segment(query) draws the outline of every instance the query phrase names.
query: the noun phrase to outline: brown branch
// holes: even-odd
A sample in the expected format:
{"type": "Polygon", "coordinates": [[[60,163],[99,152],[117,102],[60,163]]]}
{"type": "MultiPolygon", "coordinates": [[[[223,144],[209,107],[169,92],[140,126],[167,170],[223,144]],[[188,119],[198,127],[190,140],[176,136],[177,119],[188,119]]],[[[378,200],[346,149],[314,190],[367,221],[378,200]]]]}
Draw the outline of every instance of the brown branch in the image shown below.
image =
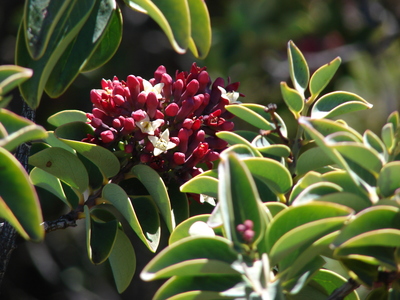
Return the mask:
{"type": "Polygon", "coordinates": [[[342,300],[348,295],[360,286],[356,281],[350,278],[348,281],[339,288],[333,291],[333,293],[326,299],[329,300],[342,300]]]}

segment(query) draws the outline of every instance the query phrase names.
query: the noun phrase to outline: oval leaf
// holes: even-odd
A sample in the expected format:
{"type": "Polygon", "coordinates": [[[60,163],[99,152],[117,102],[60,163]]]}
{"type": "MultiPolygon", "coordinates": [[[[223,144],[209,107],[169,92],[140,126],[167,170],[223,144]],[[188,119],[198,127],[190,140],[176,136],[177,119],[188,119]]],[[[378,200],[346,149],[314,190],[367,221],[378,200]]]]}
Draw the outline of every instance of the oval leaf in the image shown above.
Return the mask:
{"type": "Polygon", "coordinates": [[[298,118],[299,114],[303,109],[304,107],[304,101],[301,95],[297,90],[289,88],[286,82],[281,82],[281,92],[284,100],[286,104],[295,117],[298,118]]]}
{"type": "Polygon", "coordinates": [[[86,122],[87,120],[86,113],[82,111],[78,110],[64,110],[59,112],[58,112],[47,119],[48,123],[56,127],[63,125],[67,123],[76,122],[86,122]]]}
{"type": "Polygon", "coordinates": [[[318,96],[322,91],[329,83],[332,78],[335,74],[341,63],[341,59],[340,57],[336,57],[335,59],[328,63],[322,66],[313,73],[310,80],[310,92],[313,99],[316,99],[318,96]]]}
{"type": "Polygon", "coordinates": [[[180,187],[181,192],[188,193],[204,194],[212,197],[217,198],[218,196],[218,179],[212,177],[206,176],[196,176],[184,184],[180,187]]]}
{"type": "Polygon", "coordinates": [[[294,41],[289,41],[288,46],[288,50],[289,70],[291,79],[293,84],[295,88],[300,94],[304,99],[304,92],[307,87],[310,75],[308,66],[306,60],[301,52],[293,42],[294,41]]]}

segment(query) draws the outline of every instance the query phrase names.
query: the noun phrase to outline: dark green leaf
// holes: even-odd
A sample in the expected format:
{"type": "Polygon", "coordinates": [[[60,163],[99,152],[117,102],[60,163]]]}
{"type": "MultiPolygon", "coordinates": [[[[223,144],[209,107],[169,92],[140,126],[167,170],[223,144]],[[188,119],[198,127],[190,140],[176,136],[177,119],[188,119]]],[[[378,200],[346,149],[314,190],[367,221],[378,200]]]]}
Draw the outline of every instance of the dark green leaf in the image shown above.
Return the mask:
{"type": "Polygon", "coordinates": [[[204,59],[207,55],[211,46],[211,30],[210,19],[206,3],[202,0],[187,0],[190,12],[191,34],[191,38],[196,49],[192,49],[190,46],[192,43],[189,44],[189,47],[193,53],[196,58],[204,59]]]}
{"type": "Polygon", "coordinates": [[[114,246],[111,253],[110,252],[109,260],[114,278],[117,288],[118,292],[121,293],[127,288],[132,280],[134,274],[136,269],[136,256],[132,245],[129,239],[121,229],[117,230],[117,234],[114,246]]]}
{"type": "Polygon", "coordinates": [[[22,166],[14,156],[5,149],[0,147],[0,217],[8,221],[18,232],[24,239],[31,239],[38,242],[44,238],[44,231],[41,225],[43,221],[39,201],[37,195],[33,186],[30,182],[28,175],[22,166]]]}
{"type": "Polygon", "coordinates": [[[64,181],[68,184],[77,189],[81,192],[85,191],[89,184],[89,180],[87,171],[82,162],[75,155],[65,149],[53,147],[42,150],[29,158],[29,164],[38,167],[64,181]]]}
{"type": "Polygon", "coordinates": [[[40,58],[44,53],[54,30],[58,22],[71,4],[71,0],[61,1],[53,0],[30,0],[25,2],[24,15],[24,29],[26,32],[26,42],[28,46],[29,53],[32,58],[36,60],[40,58]]]}
{"type": "Polygon", "coordinates": [[[395,162],[390,162],[383,167],[379,175],[377,185],[379,189],[379,193],[384,196],[387,197],[391,196],[400,186],[400,162],[398,161],[393,161],[395,162]]]}
{"type": "Polygon", "coordinates": [[[156,171],[150,167],[146,165],[137,165],[133,167],[131,172],[137,177],[146,188],[156,204],[170,232],[175,228],[175,221],[171,210],[171,206],[167,190],[164,183],[162,179],[156,171]]]}
{"type": "Polygon", "coordinates": [[[296,166],[296,174],[298,175],[302,175],[308,172],[313,170],[317,170],[320,168],[330,165],[334,164],[333,160],[327,156],[323,150],[319,147],[314,147],[302,153],[298,159],[296,166]]]}
{"type": "Polygon", "coordinates": [[[171,209],[174,216],[175,222],[177,225],[188,218],[189,216],[189,201],[187,196],[186,193],[180,191],[180,186],[178,182],[172,179],[171,180],[168,184],[168,193],[171,205],[171,209]]]}

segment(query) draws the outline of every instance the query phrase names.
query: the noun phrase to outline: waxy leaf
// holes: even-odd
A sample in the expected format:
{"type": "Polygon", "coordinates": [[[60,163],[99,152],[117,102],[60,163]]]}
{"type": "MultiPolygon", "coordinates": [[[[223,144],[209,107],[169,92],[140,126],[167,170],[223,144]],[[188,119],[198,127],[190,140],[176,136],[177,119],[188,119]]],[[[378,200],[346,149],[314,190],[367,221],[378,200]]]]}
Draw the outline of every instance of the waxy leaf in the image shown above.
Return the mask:
{"type": "Polygon", "coordinates": [[[379,175],[377,185],[379,189],[379,193],[384,196],[387,197],[391,197],[400,186],[400,162],[398,161],[393,161],[395,162],[390,162],[383,167],[379,175]]]}
{"type": "MultiPolygon", "coordinates": [[[[221,131],[216,133],[217,137],[221,138],[227,142],[231,145],[237,145],[237,144],[241,145],[245,145],[251,152],[253,156],[258,157],[262,157],[261,153],[253,147],[252,146],[250,142],[243,138],[239,135],[233,132],[225,131],[221,131]]],[[[229,152],[229,147],[228,150],[229,152]]]]}
{"type": "Polygon", "coordinates": [[[16,55],[16,64],[35,70],[34,75],[20,86],[20,90],[24,99],[30,107],[34,108],[38,107],[46,84],[55,65],[84,25],[90,14],[95,4],[95,0],[81,0],[79,1],[73,1],[61,15],[60,19],[55,26],[47,47],[41,58],[36,60],[31,57],[27,48],[25,34],[27,32],[23,23],[20,27],[17,38],[16,55]]]}
{"type": "Polygon", "coordinates": [[[131,227],[147,247],[153,252],[155,252],[159,244],[160,236],[160,227],[158,214],[155,206],[151,205],[151,202],[147,201],[147,199],[139,198],[136,202],[144,211],[137,209],[137,213],[136,212],[132,204],[130,199],[124,190],[119,186],[113,183],[106,184],[102,191],[102,198],[111,203],[122,215],[127,221],[131,227]],[[147,214],[144,218],[139,218],[136,213],[147,214]]]}
{"type": "Polygon", "coordinates": [[[379,156],[380,160],[381,158],[382,163],[386,163],[388,159],[388,153],[386,148],[383,142],[382,141],[376,134],[369,130],[365,130],[363,137],[363,141],[365,145],[373,149],[378,152],[379,156]]]}
{"type": "MultiPolygon", "coordinates": [[[[229,293],[229,290],[233,288],[239,289],[237,286],[241,284],[242,280],[240,275],[226,275],[222,276],[218,275],[204,277],[196,276],[177,276],[170,279],[160,288],[154,296],[152,300],[161,300],[165,299],[176,300],[210,299],[215,300],[237,299],[236,294],[233,296],[226,295],[226,297],[223,292],[229,293]]],[[[245,293],[240,293],[241,298],[245,296],[245,293]]]]}
{"type": "Polygon", "coordinates": [[[251,220],[254,225],[253,229],[255,234],[254,235],[253,243],[257,244],[264,236],[264,232],[267,222],[267,213],[261,202],[255,183],[249,170],[243,162],[233,153],[228,153],[220,157],[222,158],[218,168],[219,174],[219,187],[218,191],[221,213],[224,224],[225,233],[229,240],[233,241],[234,245],[240,249],[245,241],[243,237],[236,229],[239,224],[243,224],[247,220],[251,220]]]}
{"type": "Polygon", "coordinates": [[[329,83],[339,67],[341,63],[341,59],[340,57],[336,57],[335,59],[328,63],[322,66],[317,70],[315,71],[311,77],[309,89],[310,89],[311,97],[315,100],[318,96],[329,83]]]}
{"type": "Polygon", "coordinates": [[[29,0],[25,2],[24,13],[24,29],[26,33],[26,42],[28,46],[28,50],[31,57],[36,60],[40,58],[44,53],[55,28],[58,22],[66,11],[72,0],[61,1],[53,0],[29,0]]]}
{"type": "Polygon", "coordinates": [[[330,194],[340,192],[342,191],[342,189],[339,185],[329,182],[317,182],[308,186],[298,194],[296,198],[290,203],[293,205],[298,205],[313,201],[318,200],[319,197],[330,194]]]}
{"type": "Polygon", "coordinates": [[[47,134],[43,127],[37,125],[33,122],[14,113],[8,110],[0,108],[0,125],[1,129],[0,138],[0,147],[3,147],[7,150],[11,151],[18,147],[21,144],[28,141],[38,139],[45,138],[47,134]]]}
{"type": "Polygon", "coordinates": [[[272,159],[264,158],[247,158],[243,160],[243,161],[248,168],[252,175],[258,178],[263,181],[276,193],[280,194],[284,194],[289,191],[292,186],[292,178],[289,172],[286,167],[276,161],[272,159]]]}
{"type": "Polygon", "coordinates": [[[394,130],[393,125],[392,123],[387,123],[382,127],[381,134],[382,140],[384,143],[386,147],[388,152],[391,153],[396,145],[395,144],[395,134],[394,130]]]}
{"type": "Polygon", "coordinates": [[[65,124],[73,122],[85,122],[88,120],[85,112],[78,110],[65,110],[58,112],[47,119],[48,123],[56,127],[58,127],[65,124]]]}
{"type": "Polygon", "coordinates": [[[175,227],[175,221],[173,218],[173,214],[171,210],[171,206],[167,190],[164,183],[162,179],[156,171],[150,167],[146,165],[137,165],[133,167],[131,172],[138,178],[145,187],[154,200],[170,232],[172,232],[175,227]]]}
{"type": "Polygon", "coordinates": [[[128,287],[131,282],[136,269],[136,257],[134,249],[129,239],[126,235],[122,230],[118,229],[116,238],[114,246],[109,256],[109,260],[114,278],[117,288],[118,292],[121,293],[128,287]]]}
{"type": "Polygon", "coordinates": [[[296,90],[289,87],[288,86],[285,82],[281,82],[281,92],[284,100],[286,104],[290,110],[294,115],[297,119],[299,117],[299,113],[303,110],[304,106],[304,101],[302,95],[296,90]]]}
{"type": "Polygon", "coordinates": [[[225,107],[225,108],[230,112],[249,123],[250,124],[260,129],[265,130],[272,130],[276,127],[267,120],[257,113],[250,109],[242,105],[229,105],[225,107]]]}
{"type": "Polygon", "coordinates": [[[186,193],[181,192],[180,189],[180,184],[175,180],[173,179],[172,178],[168,184],[168,193],[171,205],[171,209],[175,219],[176,225],[184,221],[189,218],[189,201],[186,193]]]}
{"type": "Polygon", "coordinates": [[[177,226],[171,234],[169,238],[169,245],[178,241],[182,239],[190,236],[189,231],[190,227],[196,222],[207,222],[210,217],[210,214],[205,214],[201,215],[197,215],[187,219],[177,226]]]}
{"type": "Polygon", "coordinates": [[[180,187],[181,192],[188,193],[204,194],[212,197],[217,198],[218,196],[218,179],[212,177],[206,176],[197,176],[187,182],[180,187]]]}
{"type": "MultiPolygon", "coordinates": [[[[67,49],[58,60],[51,73],[45,87],[47,93],[51,98],[56,98],[62,95],[82,70],[89,57],[93,54],[103,38],[105,32],[112,29],[115,36],[121,39],[122,35],[122,21],[121,14],[116,5],[115,0],[97,0],[85,24],[81,29],[75,39],[69,44],[67,49]],[[118,26],[110,27],[115,21],[118,26]]],[[[116,44],[114,51],[115,52],[119,44],[116,44]]]]}
{"type": "Polygon", "coordinates": [[[39,168],[35,167],[36,168],[33,168],[29,175],[31,180],[34,185],[42,188],[50,192],[55,195],[67,205],[71,208],[72,208],[72,206],[68,201],[59,179],[47,172],[39,168]]]}
{"type": "Polygon", "coordinates": [[[288,50],[289,70],[291,79],[295,89],[299,92],[303,99],[304,97],[304,92],[307,88],[310,75],[308,66],[306,60],[301,52],[293,42],[294,41],[289,41],[288,46],[288,50]]]}
{"type": "Polygon", "coordinates": [[[395,111],[391,113],[387,119],[387,122],[392,124],[394,130],[397,131],[400,125],[400,121],[399,112],[397,111],[395,111]]]}
{"type": "Polygon", "coordinates": [[[327,156],[323,150],[319,147],[314,147],[302,153],[298,159],[296,165],[296,174],[299,175],[305,174],[310,171],[314,170],[319,171],[317,170],[326,166],[334,164],[333,160],[327,156]]]}
{"type": "Polygon", "coordinates": [[[22,166],[14,156],[2,147],[0,147],[0,217],[8,221],[18,232],[23,238],[38,241],[44,239],[44,230],[41,224],[43,221],[38,197],[33,186],[30,182],[28,175],[22,166]]]}
{"type": "Polygon", "coordinates": [[[347,113],[370,108],[372,107],[372,105],[359,96],[355,94],[341,91],[329,93],[317,100],[312,108],[311,113],[312,118],[320,119],[325,118],[330,118],[347,113]]]}
{"type": "Polygon", "coordinates": [[[33,155],[29,159],[29,164],[39,168],[55,176],[75,188],[81,192],[85,191],[89,184],[88,174],[84,165],[74,154],[62,148],[52,147],[43,150],[33,155]]]}
{"type": "Polygon", "coordinates": [[[259,135],[252,140],[251,144],[260,152],[264,154],[269,155],[281,157],[288,157],[291,153],[291,151],[289,147],[285,145],[281,144],[273,144],[269,143],[269,142],[265,136],[259,135]]]}
{"type": "Polygon", "coordinates": [[[90,246],[88,250],[89,258],[94,264],[100,264],[104,262],[109,256],[111,252],[115,242],[118,228],[118,222],[114,215],[109,212],[109,211],[97,208],[95,208],[90,211],[90,227],[89,231],[87,235],[88,243],[90,246]]]}
{"type": "Polygon", "coordinates": [[[211,30],[210,19],[206,3],[201,0],[187,0],[190,12],[191,34],[191,39],[189,43],[189,48],[195,56],[203,60],[207,55],[211,46],[211,30]]]}
{"type": "Polygon", "coordinates": [[[224,238],[216,236],[217,237],[188,237],[180,240],[172,244],[160,252],[160,254],[153,258],[150,262],[143,270],[140,276],[143,280],[148,281],[155,279],[158,277],[159,272],[162,272],[165,268],[169,268],[175,265],[189,260],[202,259],[215,260],[231,264],[237,259],[237,255],[235,251],[233,251],[231,242],[224,238]]]}
{"type": "Polygon", "coordinates": [[[32,76],[33,72],[31,69],[29,69],[14,65],[2,65],[0,68],[0,107],[4,107],[2,100],[2,97],[15,88],[20,84],[28,79],[32,76]]]}

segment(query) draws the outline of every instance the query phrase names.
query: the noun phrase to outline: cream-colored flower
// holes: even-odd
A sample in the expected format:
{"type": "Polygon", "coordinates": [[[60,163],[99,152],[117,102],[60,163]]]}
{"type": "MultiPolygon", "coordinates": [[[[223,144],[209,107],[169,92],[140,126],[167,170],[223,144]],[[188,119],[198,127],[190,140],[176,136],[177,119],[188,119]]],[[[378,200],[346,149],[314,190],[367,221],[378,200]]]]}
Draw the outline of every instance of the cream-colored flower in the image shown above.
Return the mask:
{"type": "Polygon", "coordinates": [[[148,136],[149,140],[153,144],[154,148],[154,156],[157,156],[166,151],[175,147],[176,147],[176,143],[170,142],[169,137],[169,130],[167,129],[163,132],[162,132],[159,138],[155,136],[148,136]]]}
{"type": "Polygon", "coordinates": [[[154,86],[148,81],[144,79],[142,79],[143,86],[144,90],[140,93],[145,93],[146,95],[151,92],[154,92],[156,95],[158,100],[162,98],[161,92],[163,88],[164,84],[165,83],[159,83],[154,86]]]}
{"type": "Polygon", "coordinates": [[[229,104],[238,103],[242,103],[239,101],[237,101],[240,95],[238,92],[227,92],[223,87],[219,86],[218,86],[218,88],[221,92],[221,97],[228,100],[229,102],[229,104]]]}
{"type": "Polygon", "coordinates": [[[150,121],[150,119],[146,112],[144,113],[146,114],[145,118],[140,121],[135,122],[136,126],[138,126],[143,133],[146,133],[150,135],[154,135],[155,130],[164,124],[164,120],[160,119],[158,119],[154,121],[150,121]]]}

